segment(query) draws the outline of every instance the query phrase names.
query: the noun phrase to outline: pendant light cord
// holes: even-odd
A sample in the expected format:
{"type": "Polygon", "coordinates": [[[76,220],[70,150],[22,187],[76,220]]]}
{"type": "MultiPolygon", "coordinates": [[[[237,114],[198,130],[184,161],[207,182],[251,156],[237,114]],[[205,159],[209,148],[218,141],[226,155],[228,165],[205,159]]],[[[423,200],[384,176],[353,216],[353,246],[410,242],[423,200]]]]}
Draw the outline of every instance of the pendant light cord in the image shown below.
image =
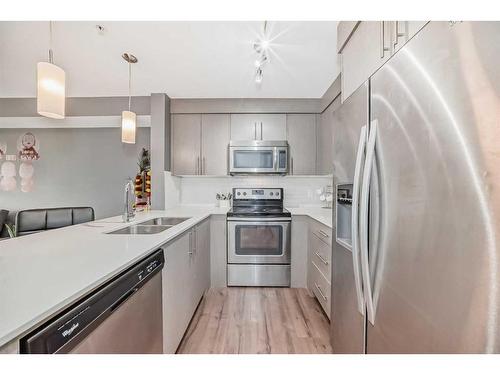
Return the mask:
{"type": "Polygon", "coordinates": [[[128,62],[129,72],[129,85],[128,90],[129,88],[129,95],[128,106],[129,112],[131,109],[131,64],[132,63],[128,62]]]}
{"type": "Polygon", "coordinates": [[[52,35],[52,21],[49,21],[49,49],[48,53],[49,63],[53,64],[53,53],[52,46],[53,42],[52,35]]]}

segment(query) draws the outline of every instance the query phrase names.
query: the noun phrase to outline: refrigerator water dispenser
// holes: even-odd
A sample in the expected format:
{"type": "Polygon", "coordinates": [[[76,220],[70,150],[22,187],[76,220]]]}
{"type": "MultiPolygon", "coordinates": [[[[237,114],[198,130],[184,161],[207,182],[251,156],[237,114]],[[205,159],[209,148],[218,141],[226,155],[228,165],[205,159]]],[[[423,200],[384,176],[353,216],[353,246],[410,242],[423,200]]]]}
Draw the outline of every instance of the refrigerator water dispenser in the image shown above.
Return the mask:
{"type": "Polygon", "coordinates": [[[338,184],[336,187],[336,205],[335,209],[336,215],[336,241],[343,246],[351,250],[352,242],[351,227],[352,205],[352,198],[353,184],[338,184]]]}

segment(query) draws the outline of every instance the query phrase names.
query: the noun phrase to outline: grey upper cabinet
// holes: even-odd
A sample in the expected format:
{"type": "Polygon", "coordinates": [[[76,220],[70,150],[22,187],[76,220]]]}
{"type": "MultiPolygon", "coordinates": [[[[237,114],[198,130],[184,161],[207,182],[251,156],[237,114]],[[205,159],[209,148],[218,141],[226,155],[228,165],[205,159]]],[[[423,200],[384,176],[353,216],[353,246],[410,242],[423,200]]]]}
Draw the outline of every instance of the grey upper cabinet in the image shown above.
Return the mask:
{"type": "Polygon", "coordinates": [[[202,160],[201,173],[205,175],[213,175],[218,176],[227,174],[228,160],[228,149],[230,129],[230,118],[229,114],[203,114],[201,121],[202,125],[201,136],[201,150],[202,160]]]}
{"type": "Polygon", "coordinates": [[[416,34],[423,28],[428,21],[392,21],[392,30],[393,34],[392,41],[393,53],[397,51],[416,34]]]}
{"type": "Polygon", "coordinates": [[[201,115],[197,114],[176,114],[172,116],[172,150],[173,174],[178,175],[195,175],[200,174],[202,161],[200,153],[201,131],[201,115]]]}
{"type": "Polygon", "coordinates": [[[286,114],[231,114],[231,140],[282,140],[286,139],[286,114]]]}
{"type": "Polygon", "coordinates": [[[323,113],[319,115],[317,130],[317,175],[328,175],[333,174],[333,113],[340,105],[340,96],[335,99],[323,113]]]}
{"type": "Polygon", "coordinates": [[[260,128],[261,140],[286,140],[286,114],[265,114],[263,115],[259,115],[260,121],[260,128]]]}
{"type": "Polygon", "coordinates": [[[230,140],[257,140],[257,122],[255,114],[231,114],[230,119],[230,140]]]}
{"type": "Polygon", "coordinates": [[[346,99],[372,75],[396,52],[428,22],[426,21],[365,21],[357,22],[350,21],[346,22],[340,22],[338,28],[338,51],[341,55],[341,70],[342,102],[346,99]]]}
{"type": "Polygon", "coordinates": [[[342,102],[346,99],[364,82],[382,65],[387,61],[390,56],[391,38],[390,22],[384,21],[361,21],[348,40],[341,52],[342,69],[341,78],[342,90],[341,88],[342,102]]]}
{"type": "Polygon", "coordinates": [[[172,150],[173,174],[178,175],[227,175],[227,149],[229,141],[229,115],[195,114],[176,114],[172,116],[172,150]]]}
{"type": "Polygon", "coordinates": [[[317,157],[316,148],[317,137],[316,130],[316,115],[312,114],[288,114],[286,120],[287,140],[289,144],[290,152],[290,163],[289,174],[296,175],[312,175],[316,174],[316,161],[317,157]]]}

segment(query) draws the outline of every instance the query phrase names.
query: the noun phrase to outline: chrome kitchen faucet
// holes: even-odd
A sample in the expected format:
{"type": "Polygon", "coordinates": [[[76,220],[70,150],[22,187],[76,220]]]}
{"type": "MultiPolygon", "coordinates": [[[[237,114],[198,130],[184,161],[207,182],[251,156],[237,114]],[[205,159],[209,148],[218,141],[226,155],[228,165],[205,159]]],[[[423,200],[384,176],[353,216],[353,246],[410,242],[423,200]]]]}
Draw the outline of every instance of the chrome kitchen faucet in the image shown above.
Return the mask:
{"type": "Polygon", "coordinates": [[[135,217],[134,209],[132,204],[131,206],[130,202],[129,193],[134,191],[134,186],[132,182],[132,179],[129,178],[125,186],[124,193],[124,212],[122,216],[124,222],[128,222],[135,217]]]}

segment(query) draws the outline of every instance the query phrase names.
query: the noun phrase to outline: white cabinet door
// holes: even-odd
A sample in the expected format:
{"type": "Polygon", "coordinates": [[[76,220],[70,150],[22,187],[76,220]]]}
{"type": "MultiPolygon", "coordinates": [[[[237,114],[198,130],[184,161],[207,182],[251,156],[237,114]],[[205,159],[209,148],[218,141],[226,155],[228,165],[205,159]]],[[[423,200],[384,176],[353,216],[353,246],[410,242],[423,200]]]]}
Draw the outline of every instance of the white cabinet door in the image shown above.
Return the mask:
{"type": "Polygon", "coordinates": [[[261,133],[257,134],[258,128],[260,133],[260,121],[257,114],[231,114],[230,119],[231,122],[230,127],[230,140],[255,140],[260,139],[260,134],[261,133]]]}
{"type": "Polygon", "coordinates": [[[316,174],[316,115],[312,114],[291,114],[287,116],[287,140],[289,145],[290,157],[290,174],[295,175],[312,175],[316,174]]]}
{"type": "Polygon", "coordinates": [[[164,353],[175,353],[192,316],[191,297],[190,289],[192,285],[192,276],[190,269],[192,260],[190,255],[191,237],[191,232],[186,232],[165,247],[165,265],[162,271],[163,337],[163,347],[164,353]]]}
{"type": "Polygon", "coordinates": [[[172,150],[173,174],[178,175],[196,175],[201,174],[201,161],[200,150],[201,128],[201,115],[197,114],[178,114],[172,116],[172,150]]]}
{"type": "Polygon", "coordinates": [[[260,130],[258,125],[257,132],[259,136],[260,133],[260,140],[281,141],[286,139],[286,114],[263,114],[259,116],[260,130]]]}
{"type": "Polygon", "coordinates": [[[364,82],[383,64],[387,61],[391,54],[391,22],[383,21],[362,21],[353,33],[344,48],[341,55],[342,67],[341,79],[342,89],[342,102],[346,99],[364,82]]]}
{"type": "Polygon", "coordinates": [[[227,114],[203,114],[201,120],[202,128],[201,128],[202,174],[219,176],[228,174],[228,149],[230,129],[230,116],[227,114]]]}

